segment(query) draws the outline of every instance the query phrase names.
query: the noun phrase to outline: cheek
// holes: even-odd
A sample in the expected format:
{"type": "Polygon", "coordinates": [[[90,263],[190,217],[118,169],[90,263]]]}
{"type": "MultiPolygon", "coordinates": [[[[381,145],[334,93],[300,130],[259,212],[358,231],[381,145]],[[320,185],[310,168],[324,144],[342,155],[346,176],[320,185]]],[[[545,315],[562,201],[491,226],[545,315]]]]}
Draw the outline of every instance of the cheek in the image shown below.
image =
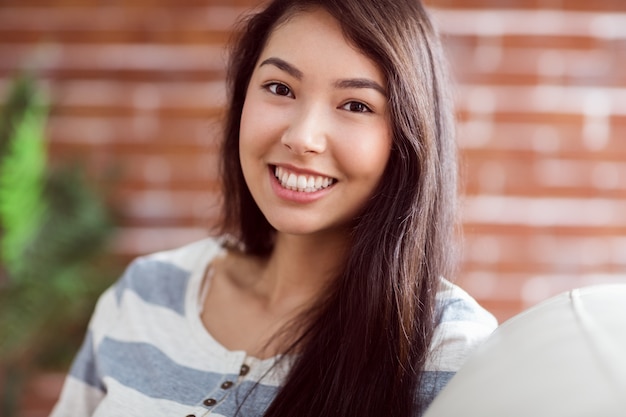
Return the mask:
{"type": "Polygon", "coordinates": [[[253,117],[252,117],[254,113],[250,111],[249,104],[248,100],[246,100],[243,107],[240,122],[240,133],[239,144],[241,149],[243,143],[247,141],[249,137],[249,133],[251,129],[251,125],[253,125],[253,117]]]}
{"type": "Polygon", "coordinates": [[[255,111],[253,103],[246,101],[242,110],[242,114],[240,124],[239,147],[241,158],[243,159],[248,155],[256,153],[259,146],[261,137],[259,136],[258,132],[263,130],[260,124],[263,120],[257,116],[259,112],[255,111]]]}
{"type": "Polygon", "coordinates": [[[251,112],[249,107],[246,102],[243,108],[240,122],[239,147],[239,154],[240,162],[246,182],[250,187],[249,180],[254,169],[252,161],[255,159],[254,155],[258,152],[255,147],[256,142],[253,135],[255,123],[254,118],[254,112],[251,112]]]}
{"type": "Polygon", "coordinates": [[[353,175],[358,176],[369,181],[374,181],[379,179],[383,173],[390,155],[391,145],[391,139],[389,131],[385,126],[360,130],[351,134],[351,140],[346,141],[342,144],[341,151],[344,163],[349,167],[353,175]]]}
{"type": "Polygon", "coordinates": [[[278,127],[280,123],[279,115],[270,107],[264,104],[256,98],[254,94],[247,97],[242,110],[242,114],[240,124],[240,139],[239,144],[241,153],[246,152],[251,153],[263,151],[266,147],[271,145],[275,141],[278,134],[278,127]]]}

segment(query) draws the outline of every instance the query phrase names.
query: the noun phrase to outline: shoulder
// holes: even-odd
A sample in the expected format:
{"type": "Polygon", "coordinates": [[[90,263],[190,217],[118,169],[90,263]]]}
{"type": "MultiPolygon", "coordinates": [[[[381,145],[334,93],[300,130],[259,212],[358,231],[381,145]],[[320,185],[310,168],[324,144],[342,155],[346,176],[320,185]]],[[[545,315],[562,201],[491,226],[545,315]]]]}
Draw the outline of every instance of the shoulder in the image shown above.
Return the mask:
{"type": "Polygon", "coordinates": [[[474,298],[461,288],[444,279],[441,279],[438,291],[436,297],[439,316],[439,325],[453,323],[470,323],[480,327],[487,327],[489,331],[493,331],[498,324],[492,314],[482,307],[474,298]]]}
{"type": "Polygon", "coordinates": [[[135,262],[148,262],[167,264],[186,270],[190,270],[197,266],[198,262],[209,261],[216,256],[221,253],[223,249],[221,240],[214,238],[207,238],[202,240],[190,243],[181,247],[155,253],[138,258],[135,262]]]}
{"type": "Polygon", "coordinates": [[[148,302],[175,310],[182,314],[184,307],[184,295],[190,279],[195,275],[202,274],[207,265],[223,250],[221,244],[217,239],[208,238],[175,249],[156,253],[137,258],[130,264],[118,282],[112,288],[118,303],[125,294],[130,293],[148,302]]]}
{"type": "Polygon", "coordinates": [[[455,372],[460,368],[467,356],[497,328],[497,322],[493,315],[479,305],[477,301],[462,289],[442,278],[437,295],[437,302],[439,322],[436,328],[431,347],[431,357],[430,366],[433,370],[455,372]]]}
{"type": "Polygon", "coordinates": [[[441,279],[436,297],[438,322],[436,326],[430,348],[429,356],[425,365],[423,377],[418,395],[419,416],[445,386],[460,368],[472,351],[488,338],[498,325],[494,317],[466,292],[462,289],[446,280],[441,279]]]}

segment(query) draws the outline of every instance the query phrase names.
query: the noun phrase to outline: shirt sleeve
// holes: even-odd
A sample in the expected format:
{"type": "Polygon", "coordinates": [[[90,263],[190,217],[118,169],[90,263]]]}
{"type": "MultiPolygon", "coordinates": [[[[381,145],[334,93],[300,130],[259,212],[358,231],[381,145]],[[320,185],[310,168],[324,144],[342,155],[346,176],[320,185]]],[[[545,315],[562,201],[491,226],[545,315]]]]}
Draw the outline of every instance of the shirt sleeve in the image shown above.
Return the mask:
{"type": "Polygon", "coordinates": [[[434,370],[455,373],[462,365],[473,350],[488,338],[491,333],[495,330],[498,324],[494,316],[481,306],[465,290],[443,279],[437,297],[437,302],[439,310],[439,323],[436,328],[431,346],[431,359],[427,367],[434,370]]]}
{"type": "Polygon", "coordinates": [[[50,417],[82,417],[91,416],[106,394],[106,389],[99,371],[96,352],[98,343],[102,338],[107,328],[114,320],[117,313],[117,304],[113,288],[104,293],[99,299],[94,312],[91,318],[86,336],[73,362],[65,381],[59,399],[54,407],[50,417]]]}
{"type": "Polygon", "coordinates": [[[437,296],[438,316],[439,322],[435,329],[431,344],[429,357],[426,363],[418,395],[418,411],[416,415],[420,416],[461,367],[472,351],[488,338],[497,326],[497,321],[490,313],[479,305],[472,297],[459,287],[447,281],[442,279],[437,296]]]}

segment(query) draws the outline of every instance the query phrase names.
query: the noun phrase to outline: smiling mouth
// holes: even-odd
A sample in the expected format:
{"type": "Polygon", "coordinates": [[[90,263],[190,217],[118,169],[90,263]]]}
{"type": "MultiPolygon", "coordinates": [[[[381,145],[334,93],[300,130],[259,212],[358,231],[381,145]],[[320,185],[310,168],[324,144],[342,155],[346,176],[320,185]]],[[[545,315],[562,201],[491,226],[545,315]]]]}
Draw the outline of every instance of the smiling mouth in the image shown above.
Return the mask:
{"type": "Polygon", "coordinates": [[[273,166],[274,175],[282,187],[291,190],[299,192],[312,193],[327,188],[337,182],[336,179],[329,177],[314,175],[309,175],[297,174],[279,166],[273,166]]]}

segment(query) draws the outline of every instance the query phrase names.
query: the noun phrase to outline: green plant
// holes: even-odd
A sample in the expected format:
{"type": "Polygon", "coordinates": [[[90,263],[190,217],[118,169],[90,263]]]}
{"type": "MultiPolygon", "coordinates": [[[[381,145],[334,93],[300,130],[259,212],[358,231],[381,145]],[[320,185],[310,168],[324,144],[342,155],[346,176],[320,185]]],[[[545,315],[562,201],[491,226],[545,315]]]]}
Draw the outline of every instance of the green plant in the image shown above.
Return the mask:
{"type": "Polygon", "coordinates": [[[57,164],[54,169],[48,166],[44,133],[47,110],[31,78],[21,77],[14,84],[0,117],[0,257],[3,266],[0,278],[0,362],[5,374],[5,403],[1,414],[8,416],[14,415],[14,396],[10,394],[29,371],[36,367],[52,365],[63,366],[74,353],[98,294],[110,283],[114,272],[102,262],[107,242],[113,231],[113,226],[101,192],[88,179],[79,165],[57,164]]]}

